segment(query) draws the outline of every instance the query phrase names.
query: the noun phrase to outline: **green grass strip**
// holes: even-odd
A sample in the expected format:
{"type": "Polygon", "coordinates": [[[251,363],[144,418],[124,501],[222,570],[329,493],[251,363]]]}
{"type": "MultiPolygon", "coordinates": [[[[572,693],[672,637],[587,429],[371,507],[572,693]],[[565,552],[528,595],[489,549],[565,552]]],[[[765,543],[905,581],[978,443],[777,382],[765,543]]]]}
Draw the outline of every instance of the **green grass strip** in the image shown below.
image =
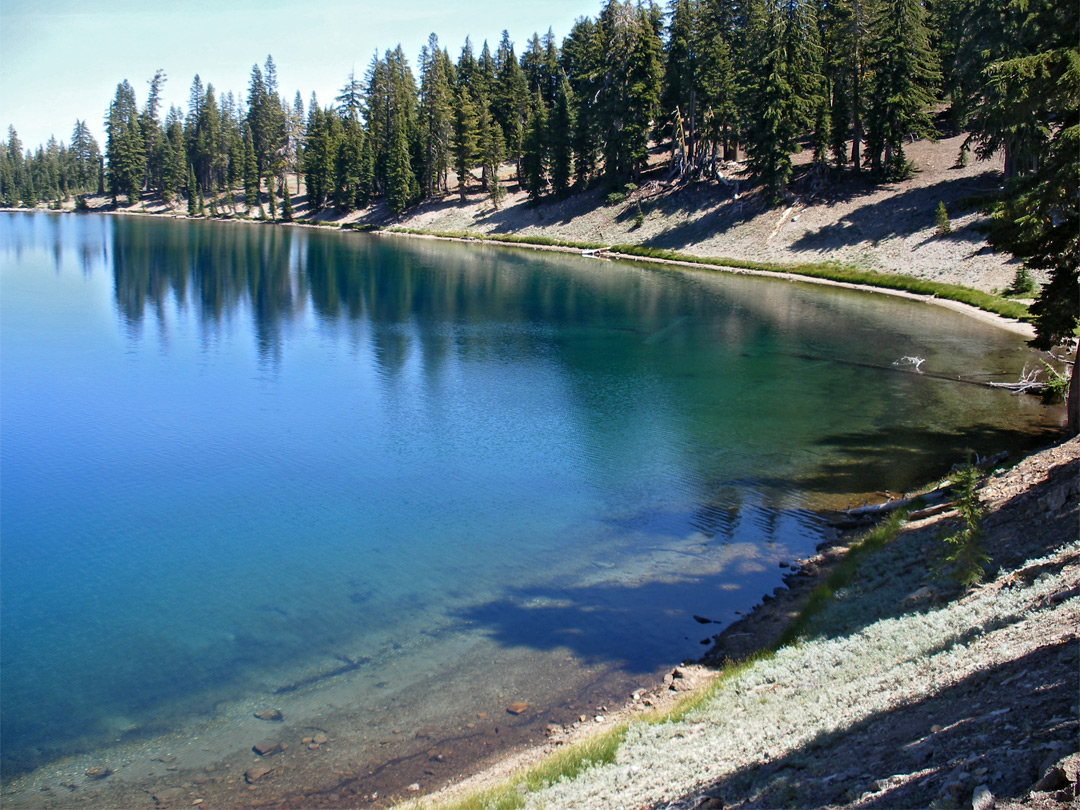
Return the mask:
{"type": "Polygon", "coordinates": [[[753,270],[768,273],[782,273],[907,292],[960,302],[1005,317],[1023,321],[1029,320],[1028,306],[1017,301],[959,285],[940,282],[899,274],[884,273],[834,262],[779,264],[728,258],[696,256],[675,251],[639,245],[620,244],[608,246],[601,243],[567,240],[544,236],[480,233],[468,231],[441,231],[395,227],[388,232],[486,242],[562,247],[583,250],[603,249],[610,253],[656,260],[684,262],[705,267],[753,270]]]}
{"type": "Polygon", "coordinates": [[[694,256],[673,251],[637,245],[616,245],[611,248],[612,252],[641,257],[711,266],[790,274],[903,291],[957,301],[1003,316],[1020,320],[1028,320],[1028,308],[1024,304],[995,295],[959,285],[933,281],[900,274],[883,273],[834,262],[782,264],[766,263],[737,259],[694,256]]]}
{"type": "Polygon", "coordinates": [[[790,645],[805,634],[811,622],[830,602],[836,592],[851,583],[857,570],[865,558],[893,540],[897,536],[909,513],[907,509],[900,508],[894,511],[882,522],[872,528],[852,544],[843,558],[827,576],[824,582],[814,588],[801,608],[797,617],[790,622],[781,635],[774,648],[778,649],[790,645]]]}

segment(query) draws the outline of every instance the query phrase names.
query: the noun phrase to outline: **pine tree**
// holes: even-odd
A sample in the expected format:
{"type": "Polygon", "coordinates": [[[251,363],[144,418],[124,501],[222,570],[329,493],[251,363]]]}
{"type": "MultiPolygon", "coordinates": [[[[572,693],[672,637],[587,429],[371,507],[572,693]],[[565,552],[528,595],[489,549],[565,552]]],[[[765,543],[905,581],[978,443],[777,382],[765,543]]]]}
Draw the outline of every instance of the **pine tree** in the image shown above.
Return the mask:
{"type": "Polygon", "coordinates": [[[799,149],[798,137],[812,124],[811,114],[818,108],[819,100],[814,93],[821,88],[816,36],[818,30],[812,8],[796,0],[768,0],[756,8],[751,20],[752,29],[750,38],[755,44],[748,61],[750,75],[746,77],[747,95],[753,116],[748,118],[746,133],[747,166],[753,177],[763,184],[766,200],[777,204],[783,197],[792,172],[791,155],[799,149]]]}
{"type": "Polygon", "coordinates": [[[909,172],[903,148],[904,140],[910,135],[932,138],[937,136],[929,114],[935,100],[934,91],[940,79],[936,56],[931,50],[925,10],[920,0],[883,0],[872,23],[873,45],[871,59],[873,79],[867,116],[867,157],[876,171],[890,178],[905,177],[909,172]]]}
{"type": "Polygon", "coordinates": [[[291,194],[288,183],[288,179],[285,177],[281,213],[281,221],[288,223],[293,222],[294,216],[293,207],[291,201],[291,194]]]}
{"type": "Polygon", "coordinates": [[[106,123],[107,139],[106,154],[109,188],[115,205],[118,194],[125,194],[130,205],[138,199],[145,168],[145,155],[134,90],[125,79],[117,88],[114,99],[110,106],[106,123]]]}
{"type": "Polygon", "coordinates": [[[454,110],[454,123],[452,149],[455,169],[458,179],[458,187],[462,204],[466,201],[467,186],[471,171],[476,161],[478,146],[479,128],[476,108],[466,86],[458,89],[455,99],[454,110]]]}
{"type": "Polygon", "coordinates": [[[485,104],[481,104],[478,118],[483,184],[489,195],[495,208],[499,208],[506,192],[499,179],[499,169],[505,159],[505,146],[501,128],[494,120],[485,104]]]}
{"type": "Polygon", "coordinates": [[[597,120],[603,143],[604,173],[610,185],[616,186],[628,179],[634,179],[647,164],[650,126],[658,108],[662,72],[661,55],[662,45],[651,18],[644,8],[632,6],[629,1],[609,0],[601,13],[599,22],[601,39],[603,43],[603,72],[599,80],[597,107],[597,120]]]}
{"type": "Polygon", "coordinates": [[[260,183],[251,131],[249,125],[245,123],[243,131],[243,144],[244,152],[243,177],[245,196],[245,204],[250,211],[258,202],[260,189],[260,183]]]}
{"type": "Polygon", "coordinates": [[[561,65],[570,83],[575,102],[573,139],[575,183],[584,189],[595,174],[597,169],[600,140],[598,109],[599,92],[602,79],[603,45],[598,24],[589,18],[581,18],[574,25],[570,33],[564,40],[561,51],[561,65]]]}
{"type": "Polygon", "coordinates": [[[451,82],[453,68],[448,56],[440,47],[436,35],[432,33],[421,54],[420,114],[421,124],[421,144],[423,155],[422,185],[426,197],[432,197],[445,183],[445,177],[450,162],[451,134],[453,126],[453,93],[451,82]]]}
{"type": "Polygon", "coordinates": [[[199,206],[197,198],[198,195],[194,170],[189,162],[186,186],[186,191],[188,200],[187,205],[187,215],[192,218],[198,215],[198,210],[199,206]]]}
{"type": "Polygon", "coordinates": [[[555,101],[549,121],[549,137],[551,180],[553,191],[560,196],[564,195],[569,188],[573,174],[573,134],[575,126],[573,92],[565,73],[560,69],[555,101]]]}
{"type": "Polygon", "coordinates": [[[415,179],[410,160],[406,121],[403,116],[396,116],[391,122],[391,147],[387,157],[387,203],[390,211],[396,215],[402,213],[412,202],[414,197],[415,179]]]}
{"type": "Polygon", "coordinates": [[[522,185],[529,195],[530,200],[534,202],[538,201],[547,185],[548,152],[547,115],[546,107],[538,87],[531,101],[522,147],[521,169],[522,173],[522,185]]]}

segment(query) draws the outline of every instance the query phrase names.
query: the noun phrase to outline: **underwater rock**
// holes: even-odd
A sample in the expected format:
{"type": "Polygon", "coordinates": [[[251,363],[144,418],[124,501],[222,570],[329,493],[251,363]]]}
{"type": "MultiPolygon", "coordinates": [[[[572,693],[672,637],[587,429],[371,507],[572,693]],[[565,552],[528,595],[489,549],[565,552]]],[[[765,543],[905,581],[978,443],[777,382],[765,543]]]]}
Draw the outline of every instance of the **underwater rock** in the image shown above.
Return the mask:
{"type": "Polygon", "coordinates": [[[253,747],[254,751],[261,756],[270,756],[282,750],[282,746],[280,742],[276,740],[268,740],[258,741],[253,747]]]}
{"type": "Polygon", "coordinates": [[[507,713],[514,715],[519,715],[528,710],[529,704],[525,702],[516,702],[507,707],[507,713]]]}
{"type": "Polygon", "coordinates": [[[246,771],[244,775],[245,780],[250,784],[260,779],[270,773],[274,769],[270,766],[259,764],[253,766],[246,771]]]}
{"type": "Polygon", "coordinates": [[[85,771],[85,775],[93,779],[103,779],[115,772],[112,769],[104,765],[93,765],[85,771]]]}
{"type": "Polygon", "coordinates": [[[254,716],[259,719],[266,721],[273,721],[280,722],[284,720],[283,713],[278,709],[274,708],[272,709],[265,709],[255,712],[254,716]]]}

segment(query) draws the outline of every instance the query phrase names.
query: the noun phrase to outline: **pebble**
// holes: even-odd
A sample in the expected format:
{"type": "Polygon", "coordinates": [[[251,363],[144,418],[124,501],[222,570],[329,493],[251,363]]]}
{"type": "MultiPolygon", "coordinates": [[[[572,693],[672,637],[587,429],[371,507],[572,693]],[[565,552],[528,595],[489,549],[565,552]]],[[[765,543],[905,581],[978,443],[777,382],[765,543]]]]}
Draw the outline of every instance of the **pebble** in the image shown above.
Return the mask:
{"type": "Polygon", "coordinates": [[[419,783],[413,783],[407,786],[407,790],[413,792],[417,792],[421,789],[419,783]]]}
{"type": "Polygon", "coordinates": [[[255,712],[254,716],[259,719],[266,721],[271,721],[280,722],[284,720],[283,714],[279,709],[273,708],[271,709],[265,709],[255,712]]]}
{"type": "Polygon", "coordinates": [[[973,810],[992,810],[995,806],[995,798],[986,785],[984,784],[975,788],[971,802],[973,810]]]}
{"type": "Polygon", "coordinates": [[[507,707],[507,713],[514,715],[519,715],[528,710],[529,704],[525,702],[516,702],[507,707]]]}
{"type": "Polygon", "coordinates": [[[328,735],[323,732],[316,732],[312,737],[312,741],[317,745],[321,745],[327,743],[329,740],[328,735]]]}
{"type": "Polygon", "coordinates": [[[97,765],[89,767],[84,774],[92,779],[104,779],[113,773],[113,770],[107,766],[103,765],[97,765]]]}

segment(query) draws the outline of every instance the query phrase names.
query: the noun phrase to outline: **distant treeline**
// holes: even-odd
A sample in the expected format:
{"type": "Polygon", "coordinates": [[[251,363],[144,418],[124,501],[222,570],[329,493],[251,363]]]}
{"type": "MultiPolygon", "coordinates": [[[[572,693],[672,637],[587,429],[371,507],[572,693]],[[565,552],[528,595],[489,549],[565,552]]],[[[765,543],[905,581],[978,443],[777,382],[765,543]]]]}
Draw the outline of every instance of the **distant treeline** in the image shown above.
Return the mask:
{"type": "Polygon", "coordinates": [[[191,214],[216,213],[221,191],[243,188],[248,209],[269,205],[269,219],[291,219],[293,201],[287,176],[304,177],[309,209],[347,212],[381,197],[395,215],[418,202],[450,192],[451,168],[461,195],[477,184],[499,204],[498,166],[511,162],[521,186],[535,199],[602,182],[615,189],[638,179],[648,166],[650,142],[670,147],[668,174],[686,181],[715,179],[723,161],[741,159],[745,176],[773,203],[786,198],[793,171],[791,156],[805,146],[813,152],[810,171],[823,175],[865,171],[884,181],[911,173],[904,147],[915,137],[934,138],[936,114],[945,110],[949,128],[970,133],[957,161],[1004,154],[1006,177],[1019,178],[999,207],[997,243],[1038,267],[1054,267],[1048,250],[1075,251],[1076,210],[1077,100],[1080,93],[1079,6],[1074,0],[675,0],[664,10],[654,3],[606,0],[597,18],[580,18],[560,44],[551,32],[531,37],[519,57],[506,31],[495,49],[466,40],[455,62],[433,33],[418,57],[418,79],[400,46],[374,58],[362,80],[351,74],[332,104],[281,98],[274,60],[253,67],[246,96],[220,95],[196,75],[186,112],[174,106],[160,117],[164,71],[157,71],[141,109],[129,81],[121,82],[108,109],[104,169],[85,125],[78,121],[69,149],[54,141],[25,155],[13,128],[0,156],[0,201],[30,204],[99,189],[131,201],[148,192],[169,201],[184,194],[191,214]]]}

